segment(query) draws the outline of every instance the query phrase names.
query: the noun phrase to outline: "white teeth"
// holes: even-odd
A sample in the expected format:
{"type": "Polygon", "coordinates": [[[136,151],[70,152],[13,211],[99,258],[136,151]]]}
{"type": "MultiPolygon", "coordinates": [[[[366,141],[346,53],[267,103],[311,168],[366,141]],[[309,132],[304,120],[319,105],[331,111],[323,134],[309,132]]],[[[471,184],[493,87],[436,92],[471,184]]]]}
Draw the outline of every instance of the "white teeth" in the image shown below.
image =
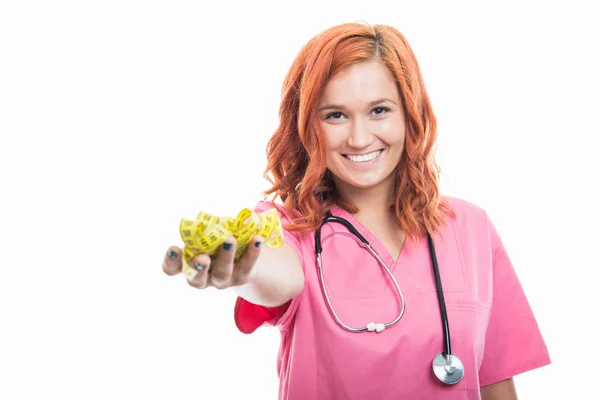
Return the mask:
{"type": "Polygon", "coordinates": [[[378,157],[381,152],[381,150],[380,150],[364,155],[347,155],[346,157],[349,159],[354,162],[360,163],[370,161],[378,157]]]}

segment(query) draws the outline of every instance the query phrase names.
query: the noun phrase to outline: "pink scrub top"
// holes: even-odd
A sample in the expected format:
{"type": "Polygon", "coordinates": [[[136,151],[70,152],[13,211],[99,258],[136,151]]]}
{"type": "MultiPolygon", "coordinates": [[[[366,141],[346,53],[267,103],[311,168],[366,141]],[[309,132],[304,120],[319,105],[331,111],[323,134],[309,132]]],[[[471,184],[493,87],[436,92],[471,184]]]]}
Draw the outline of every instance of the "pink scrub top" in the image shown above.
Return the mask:
{"type": "MultiPolygon", "coordinates": [[[[280,382],[279,399],[444,399],[480,399],[480,387],[492,384],[550,363],[548,351],[531,308],[501,239],[485,211],[472,203],[457,198],[445,197],[454,209],[458,219],[452,219],[434,239],[449,321],[452,352],[461,359],[465,370],[464,378],[457,385],[446,385],[438,381],[432,370],[432,360],[444,347],[442,325],[426,234],[416,244],[407,239],[396,263],[381,243],[350,214],[339,207],[333,209],[331,214],[347,219],[368,241],[392,271],[404,294],[405,314],[399,322],[379,333],[371,332],[352,333],[341,328],[332,317],[321,291],[315,256],[314,233],[284,232],[285,240],[299,255],[305,275],[305,287],[299,295],[283,306],[276,308],[258,306],[238,297],[234,314],[237,327],[242,333],[251,333],[261,326],[277,326],[282,334],[277,366],[280,382]]],[[[330,300],[341,322],[358,329],[370,322],[391,322],[401,310],[401,302],[391,279],[367,250],[359,246],[359,240],[338,223],[328,223],[322,227],[323,271],[330,300]]],[[[260,202],[254,210],[261,212],[276,206],[271,202],[260,202]]],[[[288,221],[284,209],[277,204],[282,220],[288,221]]]]}

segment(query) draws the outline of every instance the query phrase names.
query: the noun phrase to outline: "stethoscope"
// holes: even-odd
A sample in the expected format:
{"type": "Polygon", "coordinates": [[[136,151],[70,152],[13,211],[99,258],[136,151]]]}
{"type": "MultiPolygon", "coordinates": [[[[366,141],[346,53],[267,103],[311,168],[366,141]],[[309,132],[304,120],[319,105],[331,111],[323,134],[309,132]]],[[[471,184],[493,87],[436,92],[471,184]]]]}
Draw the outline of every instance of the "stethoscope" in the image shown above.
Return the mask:
{"type": "MultiPolygon", "coordinates": [[[[378,333],[395,324],[402,318],[405,310],[405,303],[403,294],[399,285],[389,268],[368,242],[354,227],[351,223],[340,217],[333,216],[328,211],[320,226],[315,233],[315,245],[318,269],[320,277],[320,285],[329,309],[333,317],[342,328],[350,332],[356,333],[368,331],[378,333]],[[361,328],[353,328],[346,325],[340,320],[332,306],[327,292],[323,275],[323,269],[321,257],[322,250],[321,241],[321,227],[328,222],[335,222],[343,225],[360,240],[362,244],[377,260],[390,277],[400,297],[402,304],[401,312],[393,321],[386,323],[377,323],[371,322],[361,328]]],[[[464,375],[464,367],[460,359],[451,353],[451,344],[448,320],[442,286],[433,240],[428,233],[429,252],[432,262],[438,300],[444,335],[444,351],[435,357],[432,364],[433,372],[440,381],[447,384],[457,384],[464,375]]]]}

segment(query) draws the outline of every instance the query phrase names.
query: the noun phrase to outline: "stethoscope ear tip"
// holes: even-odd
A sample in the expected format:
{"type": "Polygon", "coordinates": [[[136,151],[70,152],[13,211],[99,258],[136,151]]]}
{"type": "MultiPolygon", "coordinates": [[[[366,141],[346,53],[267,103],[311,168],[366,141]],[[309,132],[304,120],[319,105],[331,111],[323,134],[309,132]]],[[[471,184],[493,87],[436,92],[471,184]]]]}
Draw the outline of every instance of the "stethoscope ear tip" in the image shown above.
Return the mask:
{"type": "Polygon", "coordinates": [[[452,385],[461,381],[464,375],[464,367],[460,359],[452,354],[448,355],[441,353],[434,358],[432,368],[433,366],[433,371],[436,376],[441,382],[452,385]]]}

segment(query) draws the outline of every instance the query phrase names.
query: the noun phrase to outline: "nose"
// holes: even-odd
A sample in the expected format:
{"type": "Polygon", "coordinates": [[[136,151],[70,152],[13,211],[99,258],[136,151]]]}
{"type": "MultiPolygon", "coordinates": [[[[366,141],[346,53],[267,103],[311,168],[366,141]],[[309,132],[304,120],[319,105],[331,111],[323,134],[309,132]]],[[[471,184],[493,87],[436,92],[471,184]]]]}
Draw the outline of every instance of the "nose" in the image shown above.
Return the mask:
{"type": "Polygon", "coordinates": [[[374,139],[374,137],[369,130],[368,124],[360,119],[353,120],[350,130],[351,128],[350,134],[348,138],[348,146],[356,148],[366,148],[371,144],[374,139]]]}

